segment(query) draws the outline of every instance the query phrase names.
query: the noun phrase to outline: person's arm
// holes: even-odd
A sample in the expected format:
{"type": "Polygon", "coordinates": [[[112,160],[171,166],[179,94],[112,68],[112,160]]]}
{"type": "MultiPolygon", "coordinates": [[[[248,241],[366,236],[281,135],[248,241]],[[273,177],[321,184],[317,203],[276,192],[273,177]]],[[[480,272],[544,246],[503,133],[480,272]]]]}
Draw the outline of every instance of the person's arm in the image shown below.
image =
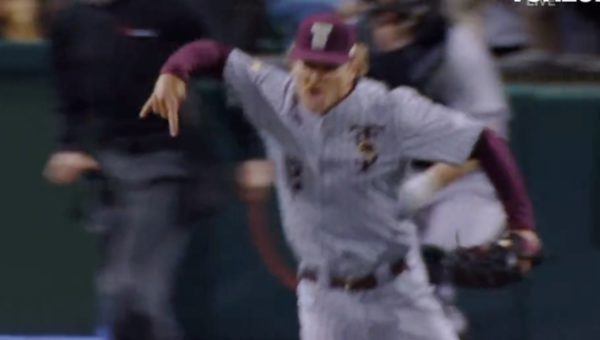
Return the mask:
{"type": "Polygon", "coordinates": [[[401,154],[406,158],[413,159],[420,159],[453,164],[462,164],[471,158],[477,159],[481,167],[490,179],[495,188],[508,216],[509,228],[513,230],[535,230],[533,209],[516,164],[505,142],[489,129],[469,119],[463,114],[433,103],[429,100],[406,88],[401,88],[392,92],[391,96],[392,108],[395,112],[396,126],[401,154]]]}
{"type": "Polygon", "coordinates": [[[226,45],[213,40],[204,39],[206,40],[199,40],[186,44],[174,53],[163,66],[161,70],[161,75],[168,74],[173,75],[187,82],[191,76],[195,74],[210,75],[220,78],[222,77],[224,68],[228,57],[232,50],[232,48],[226,45]]]}
{"type": "Polygon", "coordinates": [[[399,195],[403,197],[405,202],[407,211],[414,212],[420,209],[430,203],[438,192],[456,180],[479,168],[479,162],[475,160],[470,160],[461,165],[453,165],[445,163],[436,163],[421,173],[413,176],[403,183],[399,189],[399,195]]]}
{"type": "Polygon", "coordinates": [[[85,116],[87,108],[83,99],[79,91],[80,87],[78,82],[79,74],[74,68],[71,55],[69,53],[69,43],[72,30],[66,27],[68,24],[66,13],[63,13],[57,20],[51,31],[50,40],[50,57],[54,73],[54,82],[57,90],[58,100],[58,107],[53,111],[57,113],[58,131],[56,150],[61,151],[81,151],[84,149],[83,142],[83,131],[85,124],[85,116]]]}
{"type": "Polygon", "coordinates": [[[511,232],[517,234],[523,240],[519,255],[519,266],[522,272],[526,272],[530,270],[533,264],[533,259],[541,254],[542,245],[536,231],[533,208],[522,178],[515,161],[506,143],[491,130],[485,129],[473,149],[472,156],[480,161],[481,167],[495,187],[497,194],[503,205],[507,216],[508,227],[511,232]]]}
{"type": "MultiPolygon", "coordinates": [[[[466,113],[472,118],[482,123],[503,137],[508,137],[507,127],[510,114],[499,76],[489,52],[479,37],[469,28],[463,25],[458,24],[449,26],[446,42],[446,53],[444,62],[439,71],[445,77],[437,77],[428,88],[430,95],[445,105],[466,113]]],[[[453,166],[442,163],[437,163],[421,174],[415,176],[405,184],[414,197],[420,199],[419,205],[426,204],[428,200],[432,199],[436,191],[440,190],[445,186],[478,168],[466,163],[460,166],[453,166]]]]}
{"type": "Polygon", "coordinates": [[[178,132],[178,119],[177,115],[181,102],[185,99],[187,88],[187,82],[192,75],[212,75],[223,79],[232,89],[239,98],[244,113],[250,122],[259,130],[268,130],[277,125],[272,122],[279,119],[279,109],[284,103],[290,87],[291,80],[287,72],[262,62],[237,49],[233,49],[223,44],[209,40],[200,40],[186,45],[173,54],[165,64],[151,96],[140,112],[141,119],[151,113],[155,113],[168,120],[171,134],[176,136],[178,132]]]}
{"type": "Polygon", "coordinates": [[[43,176],[52,183],[61,185],[70,184],[77,181],[86,171],[99,170],[100,166],[96,160],[84,151],[85,147],[83,141],[85,121],[86,106],[82,96],[78,91],[78,78],[80,74],[73,66],[72,60],[69,54],[69,36],[71,31],[68,27],[64,12],[56,22],[51,33],[51,59],[53,66],[59,104],[55,111],[58,117],[58,135],[55,149],[47,161],[43,171],[43,176]]]}
{"type": "Polygon", "coordinates": [[[524,181],[513,157],[506,143],[491,130],[485,129],[475,145],[472,153],[472,157],[479,160],[480,166],[489,178],[495,188],[499,198],[503,204],[506,212],[509,226],[512,230],[534,230],[535,226],[533,209],[524,184],[524,181]]]}
{"type": "Polygon", "coordinates": [[[178,115],[181,104],[185,99],[187,94],[187,82],[192,74],[215,75],[213,76],[222,77],[227,59],[232,50],[232,48],[211,40],[198,40],[185,45],[173,54],[167,61],[161,69],[161,73],[155,85],[154,91],[143,107],[140,112],[140,117],[144,118],[151,113],[155,113],[169,121],[169,131],[172,136],[178,135],[179,131],[179,119],[178,115]]]}

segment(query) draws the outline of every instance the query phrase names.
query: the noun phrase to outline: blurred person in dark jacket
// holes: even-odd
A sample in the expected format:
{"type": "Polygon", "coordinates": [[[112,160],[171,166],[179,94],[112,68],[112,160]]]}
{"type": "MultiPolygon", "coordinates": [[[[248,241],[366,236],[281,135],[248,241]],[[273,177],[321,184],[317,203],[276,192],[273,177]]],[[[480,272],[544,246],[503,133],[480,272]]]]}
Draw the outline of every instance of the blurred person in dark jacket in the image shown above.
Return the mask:
{"type": "Polygon", "coordinates": [[[153,85],[160,68],[170,54],[185,42],[207,36],[203,22],[189,4],[178,0],[78,0],[59,14],[54,23],[51,37],[53,61],[57,78],[60,107],[61,130],[56,150],[49,158],[44,173],[49,181],[61,185],[73,183],[81,177],[92,177],[95,186],[101,193],[101,207],[93,212],[93,225],[101,240],[102,258],[96,281],[105,319],[115,340],[173,340],[182,338],[182,332],[173,312],[171,301],[176,269],[194,226],[207,221],[223,203],[221,164],[209,141],[215,138],[198,131],[198,117],[194,112],[198,105],[191,99],[186,110],[187,127],[179,138],[171,138],[165,131],[164,122],[157,118],[141,122],[138,113],[153,85]]]}
{"type": "Polygon", "coordinates": [[[209,31],[211,36],[220,41],[237,46],[251,51],[256,52],[258,48],[258,43],[267,24],[266,17],[266,7],[265,0],[186,0],[198,10],[209,31]]]}

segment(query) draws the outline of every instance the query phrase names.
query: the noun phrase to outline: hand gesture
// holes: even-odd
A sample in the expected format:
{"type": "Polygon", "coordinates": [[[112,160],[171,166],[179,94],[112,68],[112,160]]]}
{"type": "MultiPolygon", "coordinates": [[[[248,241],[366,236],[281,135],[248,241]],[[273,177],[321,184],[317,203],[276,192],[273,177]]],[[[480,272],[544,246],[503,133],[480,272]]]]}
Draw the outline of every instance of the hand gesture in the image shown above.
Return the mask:
{"type": "Polygon", "coordinates": [[[178,135],[179,131],[179,110],[182,103],[186,99],[187,87],[185,81],[172,74],[162,74],[158,79],[156,83],[152,94],[145,104],[140,112],[140,118],[145,118],[151,113],[156,114],[169,121],[169,127],[170,135],[174,137],[178,135]]]}

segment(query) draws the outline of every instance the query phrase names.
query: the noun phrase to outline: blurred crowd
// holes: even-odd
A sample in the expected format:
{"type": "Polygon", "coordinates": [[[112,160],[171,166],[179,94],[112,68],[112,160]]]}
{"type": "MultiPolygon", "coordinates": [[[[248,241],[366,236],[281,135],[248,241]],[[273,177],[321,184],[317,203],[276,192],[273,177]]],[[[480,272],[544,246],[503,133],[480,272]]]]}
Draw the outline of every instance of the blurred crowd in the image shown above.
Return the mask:
{"type": "MultiPolygon", "coordinates": [[[[575,54],[598,54],[600,50],[600,10],[597,6],[581,4],[574,6],[566,6],[560,3],[541,3],[534,7],[531,3],[509,0],[443,0],[442,5],[448,17],[454,22],[469,23],[480,33],[496,56],[502,56],[527,49],[541,52],[575,54]]],[[[195,8],[206,23],[213,36],[248,49],[276,50],[289,40],[297,24],[303,18],[316,12],[335,11],[354,21],[367,9],[372,0],[229,0],[223,1],[187,0],[195,8]]],[[[0,39],[18,42],[34,42],[43,39],[52,19],[60,8],[76,0],[0,0],[0,39]]]]}
{"type": "MultiPolygon", "coordinates": [[[[592,3],[571,4],[543,0],[539,2],[507,0],[439,0],[444,15],[450,23],[470,26],[486,44],[496,59],[500,70],[506,80],[544,81],[597,82],[600,72],[600,62],[596,57],[600,52],[600,9],[592,3]]],[[[283,53],[288,47],[298,23],[309,15],[320,12],[336,12],[362,27],[365,35],[369,25],[364,19],[369,7],[377,0],[226,0],[218,1],[196,0],[186,0],[205,24],[210,36],[252,52],[271,55],[283,53]]],[[[54,18],[61,8],[79,0],[0,0],[0,40],[21,43],[40,42],[47,36],[54,18]]],[[[101,2],[114,0],[96,0],[101,2]]]]}
{"type": "MultiPolygon", "coordinates": [[[[454,21],[472,22],[484,36],[489,46],[497,55],[501,55],[526,48],[555,52],[597,54],[600,50],[600,10],[595,6],[563,6],[556,4],[531,6],[525,3],[506,0],[444,0],[449,15],[454,21]]],[[[270,34],[269,38],[276,39],[279,35],[293,33],[294,27],[303,17],[317,12],[338,11],[348,17],[353,17],[368,7],[369,0],[231,0],[218,2],[198,0],[188,0],[205,19],[214,33],[222,38],[226,37],[242,45],[270,34]]],[[[42,39],[49,22],[59,8],[75,0],[0,0],[0,35],[3,40],[22,42],[38,41],[42,39]]]]}

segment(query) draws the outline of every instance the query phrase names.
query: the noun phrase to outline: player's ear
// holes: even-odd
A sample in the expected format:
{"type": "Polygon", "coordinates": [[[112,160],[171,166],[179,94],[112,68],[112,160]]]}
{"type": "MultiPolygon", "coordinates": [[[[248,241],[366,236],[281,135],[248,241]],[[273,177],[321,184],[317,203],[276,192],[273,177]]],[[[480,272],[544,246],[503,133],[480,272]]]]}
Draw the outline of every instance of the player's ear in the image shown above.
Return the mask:
{"type": "Polygon", "coordinates": [[[366,45],[362,43],[356,43],[352,48],[350,52],[351,60],[350,65],[356,73],[357,77],[361,77],[365,76],[368,72],[369,68],[369,56],[368,49],[366,45]]]}

